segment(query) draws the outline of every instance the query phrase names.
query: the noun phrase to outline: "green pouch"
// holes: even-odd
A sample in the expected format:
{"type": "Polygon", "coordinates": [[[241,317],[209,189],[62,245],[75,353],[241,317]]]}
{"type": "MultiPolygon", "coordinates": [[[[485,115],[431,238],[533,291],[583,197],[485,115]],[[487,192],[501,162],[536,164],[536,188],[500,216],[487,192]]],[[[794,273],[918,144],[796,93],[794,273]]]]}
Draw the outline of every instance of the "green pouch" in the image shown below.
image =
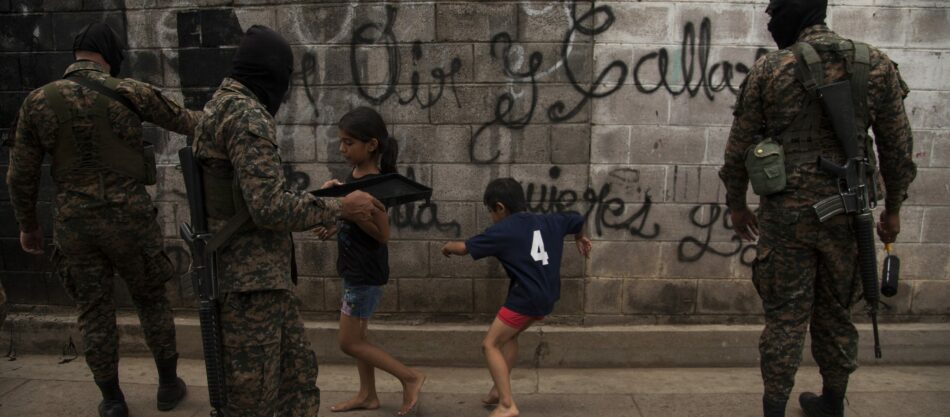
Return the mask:
{"type": "Polygon", "coordinates": [[[784,190],[786,186],[785,158],[782,146],[771,138],[766,139],[751,147],[746,152],[745,164],[753,190],[758,196],[767,196],[784,190]]]}

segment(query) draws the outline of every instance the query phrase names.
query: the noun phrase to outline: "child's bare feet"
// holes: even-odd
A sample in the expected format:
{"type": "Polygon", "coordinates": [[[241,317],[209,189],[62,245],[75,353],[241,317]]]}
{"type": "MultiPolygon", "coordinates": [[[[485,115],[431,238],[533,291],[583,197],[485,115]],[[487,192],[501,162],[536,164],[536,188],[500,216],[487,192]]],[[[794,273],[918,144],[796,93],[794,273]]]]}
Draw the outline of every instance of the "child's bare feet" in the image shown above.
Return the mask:
{"type": "Polygon", "coordinates": [[[512,403],[510,407],[507,407],[500,404],[496,407],[489,417],[519,417],[519,411],[517,407],[512,403]]]}
{"type": "Polygon", "coordinates": [[[484,397],[482,399],[483,404],[488,405],[497,405],[499,401],[499,394],[496,387],[493,386],[488,394],[484,397]]]}
{"type": "Polygon", "coordinates": [[[362,396],[358,395],[351,399],[337,404],[330,407],[331,412],[343,412],[357,410],[374,410],[379,408],[380,404],[377,396],[375,395],[362,397],[362,396]]]}
{"type": "Polygon", "coordinates": [[[417,408],[422,387],[426,380],[427,376],[421,372],[413,370],[416,374],[411,380],[403,381],[404,395],[403,403],[402,405],[397,413],[398,416],[404,416],[412,414],[417,408]]]}

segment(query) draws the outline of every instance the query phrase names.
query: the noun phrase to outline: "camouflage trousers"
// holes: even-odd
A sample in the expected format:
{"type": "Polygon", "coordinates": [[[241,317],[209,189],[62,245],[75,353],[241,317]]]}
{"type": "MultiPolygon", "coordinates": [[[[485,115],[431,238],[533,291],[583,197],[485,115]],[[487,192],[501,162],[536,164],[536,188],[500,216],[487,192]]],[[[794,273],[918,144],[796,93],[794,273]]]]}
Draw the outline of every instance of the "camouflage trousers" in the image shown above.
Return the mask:
{"type": "Polygon", "coordinates": [[[58,219],[54,223],[54,241],[57,253],[55,261],[64,289],[77,305],[79,326],[82,334],[85,359],[96,380],[107,380],[117,375],[118,361],[118,335],[116,323],[116,306],[114,298],[115,272],[124,280],[138,313],[147,345],[156,359],[167,359],[176,355],[176,341],[172,310],[166,294],[165,284],[174,274],[173,266],[163,249],[160,229],[154,214],[147,217],[132,217],[115,208],[93,211],[80,218],[58,219]]]}
{"type": "Polygon", "coordinates": [[[812,354],[819,367],[825,387],[842,392],[846,390],[849,376],[857,367],[858,333],[851,320],[850,309],[861,293],[861,282],[857,265],[857,247],[848,216],[840,215],[821,224],[812,208],[799,209],[763,208],[760,212],[761,235],[759,239],[757,259],[753,271],[753,281],[762,300],[766,324],[760,339],[760,364],[765,390],[764,396],[767,400],[783,403],[787,400],[794,384],[794,379],[801,360],[806,331],[810,327],[812,354]]]}
{"type": "Polygon", "coordinates": [[[1,282],[0,285],[0,329],[2,329],[4,324],[7,313],[7,298],[1,282]]]}
{"type": "Polygon", "coordinates": [[[221,302],[221,326],[223,353],[223,361],[225,365],[228,404],[226,414],[232,417],[271,417],[276,416],[314,417],[318,415],[320,400],[320,392],[316,384],[318,369],[315,353],[311,350],[298,309],[299,301],[290,290],[267,290],[263,291],[226,293],[221,302]]]}

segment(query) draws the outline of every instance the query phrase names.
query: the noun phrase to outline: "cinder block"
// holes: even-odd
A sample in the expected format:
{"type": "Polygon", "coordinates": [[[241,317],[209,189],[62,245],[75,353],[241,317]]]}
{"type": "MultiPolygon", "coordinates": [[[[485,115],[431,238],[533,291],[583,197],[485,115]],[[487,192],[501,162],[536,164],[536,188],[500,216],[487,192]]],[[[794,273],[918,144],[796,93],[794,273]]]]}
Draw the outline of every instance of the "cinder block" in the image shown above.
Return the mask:
{"type": "MultiPolygon", "coordinates": [[[[371,39],[379,35],[378,29],[387,26],[387,6],[376,4],[352,7],[341,5],[286,6],[278,9],[276,20],[283,28],[282,33],[291,44],[347,44],[351,42],[359,29],[366,28],[361,34],[364,38],[371,39]],[[370,24],[376,25],[377,29],[371,29],[370,24]]],[[[391,24],[395,41],[409,43],[416,40],[425,42],[434,40],[434,5],[421,4],[402,4],[394,7],[395,15],[391,24]]]]}
{"type": "Polygon", "coordinates": [[[186,198],[183,178],[179,167],[171,166],[158,166],[156,177],[157,181],[156,185],[145,187],[150,191],[153,196],[153,200],[157,202],[184,202],[186,198]]]}
{"type": "Polygon", "coordinates": [[[296,259],[299,274],[304,276],[325,277],[338,277],[336,268],[337,252],[337,242],[334,240],[323,241],[317,240],[307,240],[295,239],[296,259]]]}
{"type": "Polygon", "coordinates": [[[950,109],[939,103],[946,103],[950,98],[950,92],[944,91],[913,91],[904,101],[905,109],[910,120],[911,125],[918,129],[943,129],[950,124],[950,109]]]}
{"type": "Polygon", "coordinates": [[[911,184],[908,191],[908,199],[903,203],[910,205],[950,205],[950,190],[946,186],[950,181],[950,169],[940,168],[922,168],[918,170],[916,178],[911,184]]]}
{"type": "Polygon", "coordinates": [[[727,278],[732,276],[736,258],[741,252],[730,255],[741,247],[738,243],[725,243],[713,242],[706,245],[701,241],[697,242],[685,240],[675,243],[664,243],[661,250],[662,266],[661,276],[668,277],[699,278],[727,278]]]}
{"type": "Polygon", "coordinates": [[[81,10],[83,6],[83,0],[77,0],[45,1],[43,0],[11,0],[10,10],[25,12],[53,12],[76,11],[81,10]]]}
{"type": "MultiPolygon", "coordinates": [[[[922,224],[923,222],[921,241],[925,243],[950,243],[950,235],[947,234],[950,232],[950,207],[930,207],[925,209],[922,224]]],[[[909,226],[913,227],[915,223],[909,222],[909,226]]],[[[904,209],[902,209],[902,224],[904,215],[903,216],[904,209]]]]}
{"type": "Polygon", "coordinates": [[[698,95],[694,97],[684,94],[676,97],[671,100],[670,124],[675,125],[698,126],[730,126],[733,120],[732,114],[736,96],[730,92],[723,91],[713,94],[712,100],[704,95],[698,95]]]}
{"type": "Polygon", "coordinates": [[[467,278],[428,278],[424,279],[402,278],[399,283],[399,312],[423,312],[460,313],[473,311],[473,303],[472,280],[467,278]]]}
{"type": "MultiPolygon", "coordinates": [[[[922,164],[918,166],[925,166],[945,168],[950,168],[950,131],[944,130],[935,131],[915,132],[915,149],[917,149],[917,143],[926,143],[926,137],[931,137],[933,144],[930,154],[930,165],[922,164]],[[919,137],[923,135],[922,141],[918,142],[919,137]]],[[[923,152],[928,152],[925,146],[917,151],[916,154],[923,152]]]]}
{"type": "Polygon", "coordinates": [[[555,305],[552,315],[580,315],[584,314],[585,285],[583,279],[561,279],[561,297],[555,305]]]}
{"type": "Polygon", "coordinates": [[[648,197],[655,202],[665,201],[666,196],[666,180],[668,167],[664,165],[592,165],[590,169],[591,187],[599,193],[604,190],[604,186],[609,186],[609,196],[618,198],[622,201],[640,203],[646,201],[648,197]]]}
{"type": "Polygon", "coordinates": [[[631,129],[629,126],[609,125],[595,125],[591,127],[591,150],[590,163],[595,164],[621,164],[628,163],[630,158],[630,134],[631,129]]]}
{"type": "Polygon", "coordinates": [[[630,147],[630,163],[639,164],[679,164],[701,163],[705,156],[705,132],[703,128],[693,127],[675,127],[639,126],[635,129],[631,129],[630,147]]]}
{"type": "Polygon", "coordinates": [[[321,278],[300,276],[294,291],[299,300],[301,305],[300,310],[310,312],[326,311],[325,279],[321,278]]]}
{"type": "Polygon", "coordinates": [[[17,55],[5,55],[0,57],[0,89],[5,90],[19,90],[24,89],[23,83],[21,81],[21,76],[20,57],[17,55]]]}
{"type": "Polygon", "coordinates": [[[285,162],[312,162],[317,160],[317,144],[318,140],[314,126],[310,125],[282,125],[278,127],[278,143],[282,160],[285,162]]]}
{"type": "Polygon", "coordinates": [[[17,15],[7,14],[0,17],[0,49],[11,52],[18,51],[38,51],[52,50],[54,46],[54,35],[52,21],[52,15],[47,14],[41,15],[17,15]]]}
{"type": "Polygon", "coordinates": [[[698,283],[698,300],[697,313],[710,314],[730,314],[739,315],[762,314],[761,301],[751,280],[706,280],[700,279],[698,283]]]}
{"type": "Polygon", "coordinates": [[[389,253],[390,275],[393,277],[423,277],[429,275],[429,259],[430,255],[428,243],[419,241],[390,241],[388,244],[389,253]]]}
{"type": "MultiPolygon", "coordinates": [[[[614,43],[667,43],[675,32],[672,22],[673,6],[669,4],[647,4],[626,2],[611,4],[609,8],[616,20],[609,30],[597,36],[597,42],[614,43]]],[[[594,14],[593,19],[585,22],[587,27],[597,27],[603,24],[608,16],[606,10],[594,14]]]]}
{"type": "Polygon", "coordinates": [[[125,20],[127,28],[128,47],[132,49],[171,48],[177,48],[179,44],[177,21],[177,16],[181,11],[170,9],[149,9],[145,10],[130,10],[125,12],[125,20]]]}
{"type": "Polygon", "coordinates": [[[494,163],[546,163],[551,161],[550,131],[548,125],[539,125],[527,126],[522,129],[510,129],[496,125],[484,130],[475,143],[473,150],[477,158],[490,158],[495,157],[494,163]]]}
{"type": "MultiPolygon", "coordinates": [[[[23,87],[29,89],[34,88],[38,88],[48,83],[62,78],[66,69],[74,60],[72,53],[66,52],[58,52],[54,53],[33,53],[19,58],[19,69],[15,67],[3,70],[8,71],[14,76],[18,77],[22,74],[23,87]]],[[[16,83],[19,84],[19,78],[16,83]]]]}
{"type": "Polygon", "coordinates": [[[889,48],[886,53],[891,60],[898,65],[901,75],[912,91],[919,90],[950,90],[950,69],[947,64],[947,59],[943,51],[925,51],[889,48]]]}
{"type": "Polygon", "coordinates": [[[668,94],[657,93],[651,94],[644,94],[629,86],[621,88],[605,98],[596,100],[591,104],[593,124],[615,125],[620,124],[627,125],[631,124],[646,125],[666,125],[670,123],[670,98],[668,94]]]}
{"type": "Polygon", "coordinates": [[[914,297],[912,303],[912,309],[915,314],[922,315],[943,315],[950,314],[950,306],[947,302],[948,297],[950,297],[950,281],[920,281],[914,283],[914,297]]]}
{"type": "Polygon", "coordinates": [[[487,258],[476,261],[470,256],[459,256],[445,257],[441,252],[441,248],[447,242],[439,241],[430,241],[428,246],[429,268],[429,275],[435,277],[476,277],[481,278],[490,276],[490,265],[487,258]]]}
{"type": "Polygon", "coordinates": [[[493,278],[495,279],[473,279],[473,287],[474,313],[485,313],[492,314],[496,313],[505,302],[510,281],[506,279],[493,278]]]}
{"type": "MultiPolygon", "coordinates": [[[[420,104],[431,105],[440,101],[439,97],[448,104],[454,103],[458,106],[453,93],[454,85],[472,82],[476,65],[474,59],[473,45],[440,43],[434,44],[423,43],[414,41],[410,44],[408,40],[399,47],[400,61],[400,73],[399,82],[403,84],[412,84],[417,76],[420,87],[416,102],[420,104]],[[440,77],[435,77],[432,71],[441,71],[440,77]]],[[[388,61],[378,63],[378,65],[388,65],[388,61]]],[[[407,102],[411,96],[407,96],[402,99],[407,102]]]]}
{"type": "Polygon", "coordinates": [[[623,314],[647,314],[678,315],[695,313],[697,296],[697,282],[693,280],[666,280],[626,279],[624,283],[623,314]]]}
{"type": "MultiPolygon", "coordinates": [[[[710,23],[710,33],[714,42],[722,44],[745,44],[749,41],[750,29],[754,22],[755,10],[746,4],[732,5],[719,5],[711,7],[706,4],[678,4],[673,19],[677,23],[674,30],[679,30],[689,23],[693,23],[694,31],[698,35],[701,31],[704,20],[708,19],[710,23]]],[[[677,35],[682,36],[682,31],[677,35]]]]}
{"type": "Polygon", "coordinates": [[[650,242],[610,242],[594,241],[591,256],[590,276],[595,277],[621,278],[628,277],[657,277],[660,270],[660,246],[650,242]]]}
{"type": "MultiPolygon", "coordinates": [[[[572,27],[573,21],[571,14],[571,4],[546,2],[534,3],[525,2],[518,4],[518,11],[519,33],[517,39],[526,42],[542,42],[559,43],[564,40],[568,30],[572,27]]],[[[578,6],[578,15],[583,14],[587,8],[583,1],[578,6]]],[[[587,42],[589,38],[581,40],[587,42]]],[[[579,38],[587,38],[582,36],[578,35],[579,38]]]]}
{"type": "Polygon", "coordinates": [[[570,83],[569,70],[581,88],[586,88],[591,79],[591,44],[580,41],[569,43],[566,55],[562,43],[519,43],[514,41],[510,47],[505,42],[473,44],[474,56],[473,68],[475,81],[482,82],[515,81],[528,83],[530,78],[531,55],[540,54],[541,62],[534,75],[534,79],[538,84],[561,83],[570,83]]]}
{"type": "Polygon", "coordinates": [[[390,128],[390,134],[399,141],[399,162],[425,163],[464,163],[470,161],[468,147],[472,132],[470,126],[464,125],[398,125],[390,128]]]}
{"type": "Polygon", "coordinates": [[[448,165],[438,164],[432,166],[433,178],[433,198],[442,201],[466,201],[481,202],[485,187],[493,179],[509,175],[508,166],[498,165],[462,165],[454,164],[448,165]]]}
{"type": "Polygon", "coordinates": [[[592,314],[621,314],[621,308],[623,280],[619,279],[590,278],[586,281],[585,296],[585,313],[592,314]]]}
{"type": "Polygon", "coordinates": [[[573,195],[577,195],[577,201],[581,200],[588,185],[588,170],[586,165],[568,165],[560,166],[525,164],[511,165],[510,175],[522,184],[530,211],[539,212],[558,212],[565,211],[565,207],[560,207],[564,202],[574,201],[573,195]],[[563,196],[565,192],[573,193],[571,198],[563,196]]]}
{"type": "MultiPolygon", "coordinates": [[[[540,84],[538,88],[539,92],[536,117],[538,122],[549,121],[560,123],[583,123],[591,120],[591,108],[590,101],[584,102],[584,96],[573,86],[557,84],[540,84]]],[[[608,86],[596,91],[602,93],[609,90],[608,86]]],[[[606,79],[604,83],[611,83],[610,79],[606,79]]]]}
{"type": "MultiPolygon", "coordinates": [[[[575,241],[572,235],[568,235],[565,240],[561,265],[561,278],[580,278],[585,276],[585,268],[586,270],[587,259],[580,255],[577,249],[575,241]]],[[[588,236],[591,233],[587,232],[588,236]]]]}
{"type": "Polygon", "coordinates": [[[829,10],[834,30],[843,37],[857,39],[878,46],[903,46],[907,37],[907,29],[910,25],[910,9],[898,8],[835,7],[829,10]]]}
{"type": "Polygon", "coordinates": [[[430,204],[416,203],[398,206],[390,210],[389,214],[391,223],[395,230],[394,236],[399,239],[436,239],[441,241],[462,239],[477,233],[475,221],[474,204],[437,201],[433,200],[430,204]]]}
{"type": "Polygon", "coordinates": [[[946,7],[919,9],[909,9],[909,25],[904,27],[908,28],[910,32],[907,41],[907,45],[915,47],[926,47],[945,48],[947,44],[945,40],[950,39],[950,11],[949,12],[946,7]]]}
{"type": "Polygon", "coordinates": [[[710,165],[715,166],[717,170],[724,164],[724,156],[731,128],[721,127],[710,127],[706,129],[706,157],[703,163],[710,165]]]}
{"type": "MultiPolygon", "coordinates": [[[[531,94],[530,85],[519,83],[510,87],[495,85],[461,86],[453,90],[462,104],[461,108],[450,102],[446,102],[431,108],[431,122],[437,124],[471,124],[480,126],[494,120],[496,116],[494,112],[497,99],[507,93],[516,95],[531,94]]],[[[508,119],[522,117],[527,111],[530,100],[527,96],[520,99],[516,99],[508,119]]]]}
{"type": "Polygon", "coordinates": [[[901,278],[912,279],[945,279],[950,276],[950,257],[947,256],[950,250],[950,245],[942,244],[900,244],[894,246],[894,253],[901,257],[901,278]]]}
{"type": "Polygon", "coordinates": [[[555,164],[586,164],[590,162],[591,144],[591,126],[584,124],[568,124],[564,125],[555,125],[551,126],[551,162],[555,164]]]}
{"type": "Polygon", "coordinates": [[[704,203],[725,202],[725,188],[718,174],[720,167],[712,166],[700,166],[674,165],[668,172],[666,200],[680,202],[704,203]]]}
{"type": "Polygon", "coordinates": [[[499,33],[507,33],[514,39],[517,35],[517,6],[513,4],[479,3],[466,2],[468,3],[449,4],[441,3],[436,5],[435,22],[437,37],[439,41],[490,41],[492,37],[499,33]]]}

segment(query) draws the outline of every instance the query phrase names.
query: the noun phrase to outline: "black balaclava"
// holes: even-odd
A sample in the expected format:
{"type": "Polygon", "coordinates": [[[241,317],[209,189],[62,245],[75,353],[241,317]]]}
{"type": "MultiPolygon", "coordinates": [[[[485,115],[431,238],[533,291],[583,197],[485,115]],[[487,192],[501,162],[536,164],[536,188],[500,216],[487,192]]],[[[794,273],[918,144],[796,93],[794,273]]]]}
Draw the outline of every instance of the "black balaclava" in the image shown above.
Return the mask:
{"type": "Polygon", "coordinates": [[[264,26],[255,25],[247,30],[235,55],[232,62],[232,69],[230,77],[240,82],[253,92],[272,115],[276,114],[288,89],[293,68],[293,55],[290,47],[286,40],[276,32],[264,26]]]}
{"type": "Polygon", "coordinates": [[[824,23],[827,11],[827,0],[770,0],[768,8],[771,18],[768,24],[768,29],[777,45],[781,49],[787,48],[796,42],[801,32],[806,28],[817,24],[824,23]]]}
{"type": "Polygon", "coordinates": [[[124,49],[124,44],[114,30],[108,25],[104,23],[95,23],[86,25],[74,39],[73,52],[80,51],[85,51],[99,53],[110,66],[110,76],[115,77],[119,75],[124,57],[122,50],[124,49]]]}

